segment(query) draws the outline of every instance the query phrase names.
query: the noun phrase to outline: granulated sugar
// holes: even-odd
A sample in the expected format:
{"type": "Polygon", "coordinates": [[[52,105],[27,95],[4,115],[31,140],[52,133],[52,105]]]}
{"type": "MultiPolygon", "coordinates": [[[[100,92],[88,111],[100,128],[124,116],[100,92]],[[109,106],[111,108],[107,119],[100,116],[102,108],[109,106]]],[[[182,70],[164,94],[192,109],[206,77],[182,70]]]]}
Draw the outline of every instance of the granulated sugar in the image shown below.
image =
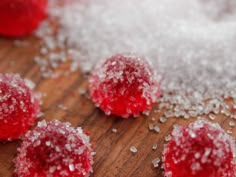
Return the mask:
{"type": "MultiPolygon", "coordinates": [[[[229,112],[228,108],[224,101],[225,98],[232,98],[236,100],[236,76],[235,72],[236,64],[236,1],[232,0],[178,0],[178,4],[175,0],[147,0],[143,1],[137,0],[122,1],[116,0],[88,0],[84,1],[70,2],[61,7],[57,6],[52,2],[49,8],[50,19],[42,24],[41,28],[35,34],[45,42],[41,50],[41,56],[36,56],[35,61],[41,66],[41,70],[45,77],[58,75],[53,75],[53,68],[57,68],[63,61],[71,60],[70,70],[64,74],[74,71],[80,67],[84,71],[90,71],[97,62],[118,53],[135,53],[140,56],[144,56],[152,63],[159,75],[163,96],[160,100],[159,106],[167,109],[165,116],[168,117],[174,116],[187,118],[207,114],[211,112],[215,114],[229,112]],[[51,21],[58,21],[59,26],[57,30],[52,28],[51,21]]],[[[230,114],[231,119],[236,117],[230,114]]]]}

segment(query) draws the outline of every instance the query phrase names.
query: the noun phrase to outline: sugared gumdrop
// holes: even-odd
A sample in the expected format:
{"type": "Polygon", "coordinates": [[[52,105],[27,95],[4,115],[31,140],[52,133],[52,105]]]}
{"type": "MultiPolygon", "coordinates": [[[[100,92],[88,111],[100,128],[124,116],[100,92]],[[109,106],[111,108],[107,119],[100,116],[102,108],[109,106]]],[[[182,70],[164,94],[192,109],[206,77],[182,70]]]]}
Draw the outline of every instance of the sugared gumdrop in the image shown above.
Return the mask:
{"type": "Polygon", "coordinates": [[[159,83],[156,79],[156,75],[154,71],[147,61],[144,58],[129,54],[125,55],[118,54],[111,57],[104,61],[98,63],[90,76],[89,81],[89,88],[92,99],[98,107],[99,107],[108,115],[112,114],[126,118],[132,115],[137,115],[142,112],[149,110],[156,101],[160,94],[160,90],[159,83]]]}
{"type": "Polygon", "coordinates": [[[23,135],[34,123],[38,115],[39,111],[39,95],[32,92],[34,85],[31,81],[27,80],[23,80],[18,74],[0,74],[0,141],[5,141],[10,140],[17,139],[23,135]]]}
{"type": "Polygon", "coordinates": [[[18,177],[82,177],[86,177],[90,176],[90,172],[92,172],[93,154],[89,141],[89,137],[85,134],[81,128],[76,129],[72,127],[70,123],[63,123],[57,120],[49,122],[43,121],[39,122],[35,129],[31,131],[26,134],[21,145],[18,149],[18,153],[15,162],[15,176],[18,177]]]}
{"type": "Polygon", "coordinates": [[[0,35],[6,36],[9,37],[19,37],[30,34],[31,33],[37,28],[46,15],[47,0],[1,0],[0,3],[0,35]]]}
{"type": "Polygon", "coordinates": [[[163,160],[165,172],[165,177],[234,177],[235,175],[236,165],[234,156],[235,154],[235,143],[230,135],[227,134],[218,124],[214,124],[203,120],[197,120],[196,122],[192,123],[187,126],[179,127],[181,126],[176,126],[172,132],[172,138],[164,148],[163,160]]]}

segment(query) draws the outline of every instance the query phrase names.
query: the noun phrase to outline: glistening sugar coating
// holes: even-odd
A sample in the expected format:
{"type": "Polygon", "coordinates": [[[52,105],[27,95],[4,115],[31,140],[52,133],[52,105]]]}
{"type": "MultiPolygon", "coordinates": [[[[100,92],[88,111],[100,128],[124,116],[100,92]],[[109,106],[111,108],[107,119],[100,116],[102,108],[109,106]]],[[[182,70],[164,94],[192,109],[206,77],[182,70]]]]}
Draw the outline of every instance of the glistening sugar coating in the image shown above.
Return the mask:
{"type": "Polygon", "coordinates": [[[231,177],[235,176],[236,165],[235,156],[236,153],[235,142],[232,137],[225,132],[218,124],[214,124],[203,120],[197,120],[197,121],[188,125],[183,127],[175,126],[172,132],[172,138],[167,144],[164,149],[163,157],[163,161],[165,170],[165,177],[181,177],[185,176],[192,177],[231,177]]]}
{"type": "Polygon", "coordinates": [[[33,92],[32,90],[34,87],[34,83],[30,81],[25,79],[25,80],[21,78],[18,74],[0,74],[0,141],[12,140],[17,139],[26,133],[31,126],[33,126],[35,121],[38,116],[40,108],[39,107],[39,103],[40,95],[33,92]]]}
{"type": "Polygon", "coordinates": [[[107,115],[114,114],[126,118],[132,115],[136,115],[147,110],[151,108],[152,106],[157,100],[160,94],[159,83],[154,76],[156,76],[152,68],[149,64],[144,58],[140,57],[130,54],[117,54],[97,64],[94,70],[89,78],[89,88],[91,96],[96,105],[102,109],[107,115]]]}
{"type": "Polygon", "coordinates": [[[23,140],[22,145],[17,149],[18,153],[15,162],[15,173],[17,177],[30,177],[34,176],[55,177],[61,176],[62,177],[70,177],[74,176],[83,177],[88,177],[92,171],[93,158],[93,154],[89,141],[89,137],[85,135],[83,131],[80,127],[76,129],[72,127],[70,123],[63,123],[57,120],[55,120],[50,122],[42,121],[38,123],[37,127],[33,130],[28,132],[23,140]]]}

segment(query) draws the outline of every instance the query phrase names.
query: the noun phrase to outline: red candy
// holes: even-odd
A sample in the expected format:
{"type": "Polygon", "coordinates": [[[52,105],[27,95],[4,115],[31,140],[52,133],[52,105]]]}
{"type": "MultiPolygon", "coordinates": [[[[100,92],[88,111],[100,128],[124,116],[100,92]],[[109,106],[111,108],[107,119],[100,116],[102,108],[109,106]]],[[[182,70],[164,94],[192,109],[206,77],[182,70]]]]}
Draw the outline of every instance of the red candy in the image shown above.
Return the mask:
{"type": "Polygon", "coordinates": [[[218,124],[214,124],[201,120],[199,120],[189,125],[184,127],[176,126],[172,133],[172,140],[166,145],[164,150],[163,159],[165,171],[165,177],[235,177],[236,163],[234,158],[235,150],[235,145],[233,140],[218,124]]]}
{"type": "Polygon", "coordinates": [[[57,120],[55,120],[48,123],[44,121],[39,122],[37,127],[33,130],[28,132],[23,140],[22,145],[18,149],[18,153],[15,162],[15,176],[18,177],[84,177],[88,177],[92,171],[92,165],[93,161],[92,152],[89,141],[89,137],[85,134],[81,128],[74,129],[76,128],[71,127],[70,123],[63,123],[57,120]]]}
{"type": "Polygon", "coordinates": [[[47,0],[0,0],[0,35],[6,36],[9,37],[18,37],[30,34],[31,33],[38,27],[40,23],[45,17],[46,16],[45,11],[46,13],[47,0]]]}
{"type": "Polygon", "coordinates": [[[28,130],[30,126],[33,126],[39,112],[39,99],[37,95],[32,92],[29,84],[32,83],[26,80],[23,80],[19,75],[9,74],[0,74],[0,141],[3,141],[16,139],[23,135],[28,130]]]}
{"type": "Polygon", "coordinates": [[[155,78],[155,74],[153,70],[148,63],[144,58],[140,58],[132,55],[115,55],[101,63],[98,64],[95,69],[92,73],[89,79],[89,89],[93,100],[107,115],[112,114],[126,118],[132,115],[136,115],[151,108],[151,107],[156,101],[160,94],[159,84],[155,78]]]}

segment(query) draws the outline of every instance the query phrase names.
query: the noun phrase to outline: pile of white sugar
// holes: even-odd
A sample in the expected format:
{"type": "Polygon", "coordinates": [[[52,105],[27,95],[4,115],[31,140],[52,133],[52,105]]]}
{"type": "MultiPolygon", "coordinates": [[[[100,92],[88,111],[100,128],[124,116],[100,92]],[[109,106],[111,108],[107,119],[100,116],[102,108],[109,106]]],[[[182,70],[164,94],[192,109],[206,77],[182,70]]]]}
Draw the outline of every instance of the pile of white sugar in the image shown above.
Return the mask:
{"type": "Polygon", "coordinates": [[[41,49],[41,56],[35,57],[35,61],[40,64],[41,70],[46,78],[53,75],[53,68],[57,68],[61,62],[71,60],[70,68],[68,72],[80,68],[84,71],[90,71],[97,62],[118,53],[135,53],[139,56],[143,56],[152,63],[160,78],[163,97],[158,100],[161,102],[158,107],[167,109],[165,116],[170,117],[174,116],[187,118],[205,115],[222,113],[231,118],[236,120],[236,115],[230,113],[231,107],[225,103],[224,98],[233,98],[234,110],[236,107],[236,0],[230,0],[147,0],[143,1],[137,0],[122,1],[118,0],[85,0],[70,2],[63,6],[56,6],[52,0],[49,10],[50,18],[59,22],[59,28],[55,33],[49,20],[44,22],[36,34],[45,42],[41,49]]]}

